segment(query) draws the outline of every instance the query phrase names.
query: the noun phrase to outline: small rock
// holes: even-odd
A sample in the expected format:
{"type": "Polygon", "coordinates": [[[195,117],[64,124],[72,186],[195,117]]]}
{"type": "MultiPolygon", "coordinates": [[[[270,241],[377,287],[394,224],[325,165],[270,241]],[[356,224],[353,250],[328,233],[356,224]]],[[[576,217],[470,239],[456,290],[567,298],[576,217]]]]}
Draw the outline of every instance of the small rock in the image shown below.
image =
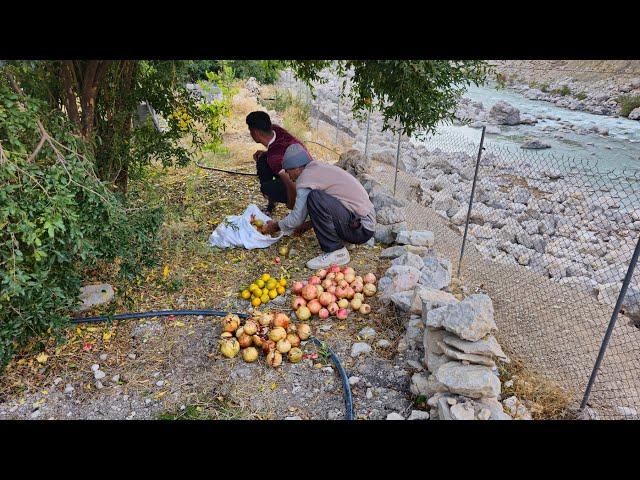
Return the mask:
{"type": "Polygon", "coordinates": [[[104,388],[104,386],[98,379],[95,383],[96,388],[99,390],[103,388],[104,388]]]}
{"type": "Polygon", "coordinates": [[[94,377],[96,380],[100,380],[106,377],[106,373],[100,370],[95,370],[94,373],[94,377]]]}
{"type": "Polygon", "coordinates": [[[386,420],[404,420],[404,417],[401,415],[395,412],[394,412],[387,415],[386,420]]]}
{"type": "Polygon", "coordinates": [[[64,393],[68,394],[73,392],[74,391],[74,387],[70,384],[68,384],[65,386],[64,393]]]}
{"type": "Polygon", "coordinates": [[[340,411],[336,410],[330,410],[328,414],[328,419],[331,420],[336,420],[341,417],[342,413],[340,411]]]}
{"type": "Polygon", "coordinates": [[[292,416],[288,417],[285,417],[285,420],[301,420],[303,419],[299,416],[292,416]]]}
{"type": "Polygon", "coordinates": [[[94,372],[98,371],[100,367],[99,364],[94,364],[91,366],[91,370],[94,372]]]}
{"type": "Polygon", "coordinates": [[[53,384],[56,386],[60,383],[62,382],[62,378],[60,377],[58,377],[54,379],[53,384]]]}
{"type": "Polygon", "coordinates": [[[322,372],[326,374],[332,374],[333,372],[333,368],[329,366],[322,368],[322,372]]]}
{"type": "Polygon", "coordinates": [[[101,361],[106,361],[108,357],[109,356],[105,353],[104,353],[102,354],[101,354],[99,358],[100,358],[101,361]]]}
{"type": "Polygon", "coordinates": [[[407,362],[406,363],[411,367],[420,371],[424,369],[422,365],[418,362],[414,360],[407,360],[407,362]]]}
{"type": "Polygon", "coordinates": [[[486,408],[482,408],[479,412],[476,417],[479,420],[489,420],[489,419],[491,416],[491,412],[490,410],[486,408]]]}
{"type": "Polygon", "coordinates": [[[367,354],[371,352],[372,348],[369,344],[363,342],[359,342],[352,345],[351,356],[355,358],[362,354],[367,354]]]}
{"type": "Polygon", "coordinates": [[[429,420],[430,416],[428,412],[424,411],[414,410],[412,410],[410,415],[407,420],[429,420]]]}
{"type": "Polygon", "coordinates": [[[327,331],[331,330],[332,326],[331,324],[324,324],[319,327],[319,329],[322,331],[327,331]]]}
{"type": "Polygon", "coordinates": [[[513,380],[509,380],[509,381],[503,383],[505,384],[503,384],[505,388],[509,388],[513,386],[514,383],[513,380]]]}
{"type": "Polygon", "coordinates": [[[383,348],[387,348],[392,345],[391,344],[388,340],[384,339],[380,339],[376,344],[378,347],[383,348]]]}
{"type": "Polygon", "coordinates": [[[115,374],[117,375],[112,376],[112,382],[117,383],[120,381],[120,374],[115,374]]]}
{"type": "Polygon", "coordinates": [[[160,380],[156,382],[156,386],[161,387],[163,386],[165,382],[162,380],[160,380]]]}
{"type": "Polygon", "coordinates": [[[452,406],[457,404],[457,400],[456,399],[452,397],[448,397],[447,399],[447,403],[452,406]]]}
{"type": "Polygon", "coordinates": [[[464,403],[458,403],[450,407],[450,411],[452,416],[455,420],[475,420],[473,405],[469,402],[464,403]]]}
{"type": "Polygon", "coordinates": [[[129,359],[134,360],[136,359],[136,354],[134,353],[130,353],[127,355],[129,359]]]}
{"type": "Polygon", "coordinates": [[[371,339],[375,337],[376,333],[374,329],[370,327],[365,327],[367,328],[363,328],[359,333],[358,331],[358,336],[365,340],[371,339]]]}
{"type": "Polygon", "coordinates": [[[369,399],[373,398],[373,392],[371,388],[368,388],[366,392],[366,398],[369,399]]]}
{"type": "Polygon", "coordinates": [[[359,383],[361,377],[353,376],[349,378],[349,383],[352,387],[353,386],[359,383]]]}
{"type": "Polygon", "coordinates": [[[538,140],[531,140],[522,144],[521,147],[523,149],[542,149],[551,148],[551,145],[542,142],[538,140]]]}

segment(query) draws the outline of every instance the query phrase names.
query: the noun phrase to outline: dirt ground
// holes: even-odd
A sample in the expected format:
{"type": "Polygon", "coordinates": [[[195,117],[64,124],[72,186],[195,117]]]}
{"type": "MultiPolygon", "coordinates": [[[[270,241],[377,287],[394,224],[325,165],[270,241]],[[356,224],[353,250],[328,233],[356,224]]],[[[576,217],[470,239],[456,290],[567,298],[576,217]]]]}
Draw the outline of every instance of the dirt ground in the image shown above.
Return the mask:
{"type": "MultiPolygon", "coordinates": [[[[295,416],[304,419],[344,419],[345,413],[342,381],[326,352],[307,341],[304,352],[318,354],[316,359],[270,369],[262,355],[257,363],[247,364],[240,358],[226,359],[217,351],[221,325],[218,317],[167,317],[70,326],[63,342],[51,338],[37,340],[12,361],[0,378],[0,419],[282,419],[295,416]],[[106,374],[99,382],[94,377],[95,364],[106,374]]],[[[287,238],[268,248],[259,250],[221,250],[207,246],[208,235],[228,215],[241,213],[249,203],[265,205],[255,177],[228,175],[201,169],[192,164],[183,169],[155,169],[145,181],[132,184],[132,194],[144,202],[165,204],[167,214],[161,232],[161,261],[134,284],[121,284],[113,280],[114,265],[95,272],[86,283],[107,282],[113,284],[117,298],[110,305],[90,311],[87,315],[170,309],[217,308],[236,311],[249,311],[249,302],[238,300],[237,291],[263,273],[292,280],[309,278],[304,262],[321,252],[312,231],[300,238],[287,238]],[[290,246],[291,256],[276,264],[277,249],[283,244],[290,246]]],[[[354,411],[357,419],[382,419],[394,411],[406,417],[412,408],[409,384],[418,352],[397,353],[396,344],[408,319],[378,304],[374,297],[370,316],[352,315],[346,320],[311,321],[313,333],[338,355],[353,383],[354,411]],[[376,330],[372,353],[353,359],[350,354],[352,344],[359,341],[358,332],[366,326],[376,330]],[[385,349],[376,345],[382,338],[391,342],[385,349]]],[[[260,147],[251,140],[243,120],[248,112],[260,107],[244,88],[236,95],[224,138],[225,153],[206,153],[198,160],[212,166],[248,171],[253,169],[252,153],[260,147]]],[[[358,246],[351,253],[352,265],[360,275],[372,271],[379,276],[387,266],[377,258],[381,247],[358,246]]],[[[294,114],[287,109],[275,118],[296,128],[296,134],[339,151],[346,145],[332,145],[329,127],[312,135],[308,123],[292,120],[294,114]]],[[[334,162],[338,157],[331,150],[309,142],[308,147],[317,159],[334,162]]],[[[265,309],[281,309],[290,314],[288,295],[283,305],[268,304],[265,309]]],[[[275,217],[286,216],[286,208],[279,204],[275,217]]]]}

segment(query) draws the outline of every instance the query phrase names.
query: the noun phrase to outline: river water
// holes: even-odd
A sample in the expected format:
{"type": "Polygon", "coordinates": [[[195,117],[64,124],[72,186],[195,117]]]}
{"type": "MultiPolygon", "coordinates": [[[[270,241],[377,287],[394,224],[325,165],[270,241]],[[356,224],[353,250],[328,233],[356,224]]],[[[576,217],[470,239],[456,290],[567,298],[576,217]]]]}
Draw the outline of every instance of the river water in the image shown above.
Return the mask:
{"type": "MultiPolygon", "coordinates": [[[[556,117],[560,119],[538,119],[538,123],[533,125],[500,126],[501,134],[486,134],[484,142],[490,145],[493,143],[515,149],[519,149],[521,144],[527,139],[536,138],[550,145],[550,149],[539,150],[543,154],[564,155],[597,163],[598,169],[607,170],[625,168],[640,169],[640,122],[621,117],[610,117],[562,108],[550,102],[531,100],[516,92],[505,88],[499,89],[489,86],[477,87],[473,86],[468,89],[465,96],[475,101],[481,102],[487,112],[498,100],[504,100],[519,109],[521,113],[536,117],[543,116],[556,117]],[[596,133],[582,134],[557,130],[561,126],[561,122],[569,122],[585,129],[595,126],[608,129],[609,134],[605,136],[596,133]],[[553,131],[540,130],[545,126],[555,127],[553,131]],[[553,134],[559,134],[563,138],[555,138],[553,134]]],[[[438,134],[452,133],[457,137],[463,137],[468,141],[479,144],[481,129],[466,126],[442,125],[438,127],[438,134]]]]}

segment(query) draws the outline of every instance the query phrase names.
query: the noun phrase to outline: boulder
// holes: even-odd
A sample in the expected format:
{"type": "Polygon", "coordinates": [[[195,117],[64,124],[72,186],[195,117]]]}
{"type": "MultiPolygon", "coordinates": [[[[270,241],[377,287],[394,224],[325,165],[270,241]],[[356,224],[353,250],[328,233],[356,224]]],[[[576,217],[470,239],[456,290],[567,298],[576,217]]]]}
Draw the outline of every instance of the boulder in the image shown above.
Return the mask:
{"type": "Polygon", "coordinates": [[[424,265],[423,259],[418,255],[408,252],[396,258],[390,263],[393,265],[402,265],[409,266],[413,267],[417,269],[422,269],[424,265]]]}
{"type": "Polygon", "coordinates": [[[488,368],[484,366],[474,365],[465,365],[459,362],[452,361],[440,366],[434,375],[437,381],[445,387],[451,392],[467,396],[472,398],[497,397],[501,391],[501,386],[498,377],[488,368]]]}
{"type": "Polygon", "coordinates": [[[488,120],[492,123],[500,125],[516,125],[520,123],[520,114],[518,109],[504,101],[499,101],[489,110],[488,120]]]}
{"type": "Polygon", "coordinates": [[[108,303],[112,301],[114,297],[114,292],[113,287],[109,284],[94,284],[90,285],[84,286],[80,289],[80,294],[79,298],[83,304],[76,309],[81,312],[89,310],[96,306],[108,303]]]}
{"type": "Polygon", "coordinates": [[[426,325],[433,328],[443,328],[452,333],[465,340],[476,341],[481,339],[491,332],[498,331],[493,316],[493,307],[491,299],[486,294],[475,294],[468,297],[458,304],[449,305],[431,310],[427,313],[426,325]]]}
{"type": "Polygon", "coordinates": [[[535,139],[524,142],[521,146],[522,149],[544,149],[551,148],[551,145],[548,144],[536,139],[535,139]]]}
{"type": "Polygon", "coordinates": [[[481,355],[468,354],[457,350],[451,347],[443,342],[439,342],[438,345],[443,351],[445,356],[451,359],[455,360],[464,361],[468,362],[472,364],[477,364],[495,368],[496,366],[495,362],[491,358],[481,355]]]}
{"type": "Polygon", "coordinates": [[[370,161],[364,153],[354,149],[352,149],[343,153],[340,157],[336,165],[353,175],[355,177],[359,177],[362,175],[370,173],[371,168],[370,161]]]}
{"type": "Polygon", "coordinates": [[[384,249],[380,254],[380,258],[393,259],[399,257],[408,252],[413,253],[417,255],[425,255],[431,253],[431,249],[427,247],[423,247],[410,245],[397,245],[384,249]]]}
{"type": "Polygon", "coordinates": [[[471,402],[459,402],[454,405],[450,407],[451,416],[453,420],[475,420],[475,417],[473,405],[471,402]]]}
{"type": "Polygon", "coordinates": [[[640,120],[640,107],[637,107],[631,111],[628,117],[629,119],[634,120],[640,120]]]}
{"type": "Polygon", "coordinates": [[[385,225],[390,225],[407,221],[406,220],[406,217],[403,211],[399,207],[389,205],[391,206],[386,206],[376,211],[376,217],[377,223],[385,225]]]}
{"type": "Polygon", "coordinates": [[[433,289],[440,289],[448,286],[451,282],[451,263],[449,259],[433,255],[423,258],[424,267],[421,270],[420,284],[433,289]]]}
{"type": "Polygon", "coordinates": [[[493,335],[488,335],[484,338],[473,342],[463,340],[452,334],[447,333],[442,336],[441,341],[446,344],[464,353],[483,356],[491,358],[495,358],[507,362],[508,358],[501,348],[497,341],[493,335]]]}
{"type": "Polygon", "coordinates": [[[446,305],[458,303],[458,300],[451,294],[438,289],[431,288],[423,285],[419,285],[414,289],[411,301],[410,313],[415,314],[422,314],[424,318],[429,310],[446,305]]]}
{"type": "Polygon", "coordinates": [[[398,233],[396,240],[397,244],[406,244],[415,246],[432,247],[434,242],[434,237],[433,232],[427,231],[409,231],[405,230],[398,233]]]}

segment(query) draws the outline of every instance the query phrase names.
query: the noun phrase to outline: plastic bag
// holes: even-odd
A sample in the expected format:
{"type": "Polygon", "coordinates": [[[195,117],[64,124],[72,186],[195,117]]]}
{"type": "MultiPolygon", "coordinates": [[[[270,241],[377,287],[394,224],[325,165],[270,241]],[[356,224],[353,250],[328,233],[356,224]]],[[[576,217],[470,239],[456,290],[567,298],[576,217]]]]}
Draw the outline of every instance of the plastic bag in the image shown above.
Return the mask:
{"type": "Polygon", "coordinates": [[[255,204],[250,204],[241,215],[227,216],[226,219],[217,226],[210,236],[208,241],[209,245],[221,248],[243,247],[247,249],[264,248],[269,247],[280,239],[283,234],[281,233],[276,237],[272,237],[261,233],[250,223],[252,215],[266,223],[266,222],[272,219],[263,213],[255,204]]]}

